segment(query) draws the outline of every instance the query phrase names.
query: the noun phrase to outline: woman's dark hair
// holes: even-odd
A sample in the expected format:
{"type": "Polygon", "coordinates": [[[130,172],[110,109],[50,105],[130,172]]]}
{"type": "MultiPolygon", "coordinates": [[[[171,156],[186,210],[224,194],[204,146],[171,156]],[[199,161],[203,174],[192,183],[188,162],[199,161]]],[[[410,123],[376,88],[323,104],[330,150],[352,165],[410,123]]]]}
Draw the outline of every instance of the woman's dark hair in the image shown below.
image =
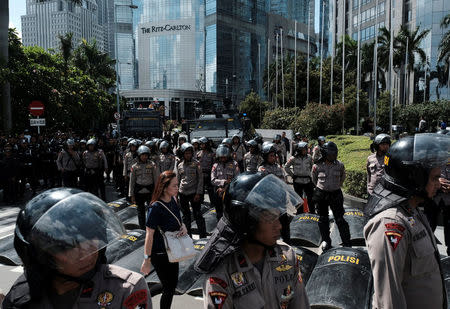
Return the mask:
{"type": "Polygon", "coordinates": [[[152,204],[160,199],[164,192],[164,188],[165,190],[169,185],[172,179],[176,177],[176,174],[172,171],[166,171],[160,174],[156,184],[155,187],[152,197],[151,204],[152,204]]]}

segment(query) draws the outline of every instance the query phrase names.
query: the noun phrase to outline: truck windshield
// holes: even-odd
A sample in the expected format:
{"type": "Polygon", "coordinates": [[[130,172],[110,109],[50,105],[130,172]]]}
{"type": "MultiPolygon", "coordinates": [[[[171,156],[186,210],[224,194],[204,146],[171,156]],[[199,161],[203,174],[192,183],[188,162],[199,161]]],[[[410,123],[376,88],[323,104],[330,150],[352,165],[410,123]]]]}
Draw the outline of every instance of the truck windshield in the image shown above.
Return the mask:
{"type": "Polygon", "coordinates": [[[195,130],[225,130],[225,122],[229,123],[228,124],[228,130],[234,130],[241,129],[241,125],[238,119],[234,119],[230,118],[228,119],[217,119],[199,120],[196,125],[195,130]]]}

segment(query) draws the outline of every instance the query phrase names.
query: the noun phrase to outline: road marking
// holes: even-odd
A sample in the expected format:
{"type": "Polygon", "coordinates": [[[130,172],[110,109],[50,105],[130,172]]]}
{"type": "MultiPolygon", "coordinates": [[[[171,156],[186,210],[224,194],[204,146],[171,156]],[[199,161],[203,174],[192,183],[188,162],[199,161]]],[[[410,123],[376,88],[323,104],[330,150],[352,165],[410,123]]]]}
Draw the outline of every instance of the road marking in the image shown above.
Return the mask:
{"type": "Polygon", "coordinates": [[[10,208],[5,210],[1,209],[0,210],[0,216],[1,218],[5,217],[14,216],[18,216],[16,215],[20,212],[20,208],[10,208]]]}
{"type": "Polygon", "coordinates": [[[15,233],[10,233],[2,236],[0,236],[0,240],[8,237],[14,234],[15,233]]]}
{"type": "Polygon", "coordinates": [[[15,229],[15,225],[12,225],[8,226],[0,228],[0,233],[1,233],[14,230],[15,229]]]}

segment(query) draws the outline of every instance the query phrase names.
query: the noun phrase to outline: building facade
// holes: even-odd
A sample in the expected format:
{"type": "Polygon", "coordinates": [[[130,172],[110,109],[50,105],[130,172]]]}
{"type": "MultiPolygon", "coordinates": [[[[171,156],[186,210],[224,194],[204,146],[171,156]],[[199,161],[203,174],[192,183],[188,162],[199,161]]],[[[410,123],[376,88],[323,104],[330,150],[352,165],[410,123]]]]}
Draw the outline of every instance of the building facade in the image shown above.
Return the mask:
{"type": "Polygon", "coordinates": [[[98,21],[98,6],[96,1],[92,0],[85,0],[82,5],[75,5],[72,1],[64,0],[50,0],[42,2],[35,0],[27,0],[26,5],[26,15],[22,16],[22,41],[25,46],[41,46],[47,50],[52,49],[58,50],[60,45],[59,36],[62,36],[72,31],[74,43],[80,42],[84,38],[89,41],[96,40],[98,48],[102,51],[107,51],[104,33],[105,29],[98,21]]]}

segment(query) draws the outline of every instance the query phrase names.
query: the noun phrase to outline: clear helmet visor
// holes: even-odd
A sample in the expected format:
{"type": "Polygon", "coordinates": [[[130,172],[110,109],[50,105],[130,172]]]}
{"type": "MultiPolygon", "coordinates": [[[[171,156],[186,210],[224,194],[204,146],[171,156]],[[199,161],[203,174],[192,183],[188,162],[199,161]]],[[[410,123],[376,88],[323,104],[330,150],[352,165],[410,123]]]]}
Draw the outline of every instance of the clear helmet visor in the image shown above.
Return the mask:
{"type": "Polygon", "coordinates": [[[52,207],[45,213],[44,213],[34,225],[29,235],[28,241],[43,254],[49,254],[57,259],[66,261],[72,264],[81,263],[86,259],[91,258],[98,252],[119,239],[126,233],[122,224],[114,212],[101,200],[89,193],[80,193],[72,198],[64,199],[52,207]]]}
{"type": "Polygon", "coordinates": [[[414,140],[413,161],[421,164],[430,168],[442,166],[446,165],[450,157],[450,137],[445,135],[433,133],[426,133],[422,134],[415,134],[414,140]]]}
{"type": "Polygon", "coordinates": [[[281,216],[285,214],[292,216],[294,216],[297,210],[303,203],[303,199],[290,187],[282,180],[272,174],[269,174],[257,183],[246,197],[245,202],[255,207],[250,207],[250,215],[256,218],[260,218],[262,213],[269,215],[281,216]]]}

